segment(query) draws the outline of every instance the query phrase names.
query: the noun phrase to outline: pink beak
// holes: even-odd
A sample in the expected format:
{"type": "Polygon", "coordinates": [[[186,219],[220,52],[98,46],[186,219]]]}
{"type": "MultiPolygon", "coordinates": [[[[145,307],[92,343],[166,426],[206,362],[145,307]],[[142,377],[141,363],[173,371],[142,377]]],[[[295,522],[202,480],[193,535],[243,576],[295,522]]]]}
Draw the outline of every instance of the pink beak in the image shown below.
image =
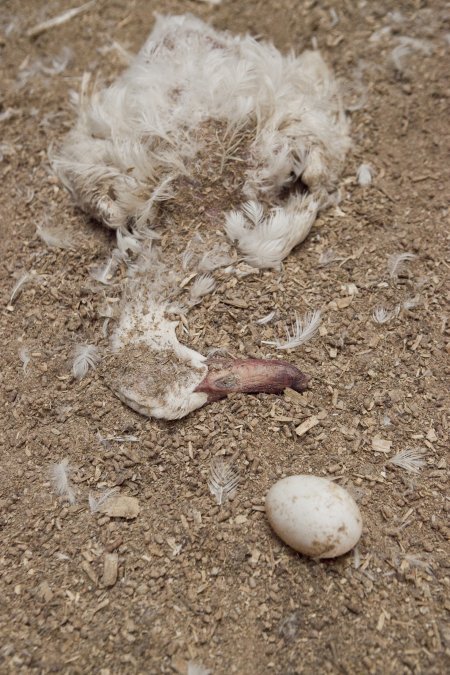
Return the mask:
{"type": "Polygon", "coordinates": [[[213,358],[207,361],[208,373],[201,383],[197,386],[195,391],[208,393],[208,403],[222,399],[232,392],[255,393],[270,393],[277,394],[282,393],[284,389],[289,388],[302,393],[307,387],[309,377],[293,365],[277,360],[249,359],[213,358]]]}

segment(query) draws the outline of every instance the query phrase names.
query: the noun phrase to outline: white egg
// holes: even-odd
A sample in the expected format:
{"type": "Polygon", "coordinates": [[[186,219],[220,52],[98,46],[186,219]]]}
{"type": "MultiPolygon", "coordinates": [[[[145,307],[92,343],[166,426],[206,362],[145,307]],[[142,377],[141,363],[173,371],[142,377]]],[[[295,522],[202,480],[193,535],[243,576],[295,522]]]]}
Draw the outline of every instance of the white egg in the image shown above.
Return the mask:
{"type": "Polygon", "coordinates": [[[319,477],[307,475],[294,475],[278,481],[268,492],[265,503],[267,516],[274,531],[284,542],[302,554],[318,558],[331,558],[344,554],[356,545],[362,533],[362,518],[357,504],[346,490],[332,481],[319,477]]]}

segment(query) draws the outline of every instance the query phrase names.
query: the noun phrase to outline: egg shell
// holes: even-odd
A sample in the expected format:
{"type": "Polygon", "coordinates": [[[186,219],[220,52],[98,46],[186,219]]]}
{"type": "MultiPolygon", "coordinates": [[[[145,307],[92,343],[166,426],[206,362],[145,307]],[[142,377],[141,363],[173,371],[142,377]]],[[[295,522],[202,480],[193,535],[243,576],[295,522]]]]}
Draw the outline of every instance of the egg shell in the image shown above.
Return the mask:
{"type": "Polygon", "coordinates": [[[362,533],[362,518],[357,504],[345,489],[333,482],[321,477],[306,475],[294,475],[281,480],[271,487],[266,497],[265,506],[268,519],[273,529],[282,540],[295,550],[305,555],[317,558],[331,558],[344,554],[356,545],[362,533]]]}

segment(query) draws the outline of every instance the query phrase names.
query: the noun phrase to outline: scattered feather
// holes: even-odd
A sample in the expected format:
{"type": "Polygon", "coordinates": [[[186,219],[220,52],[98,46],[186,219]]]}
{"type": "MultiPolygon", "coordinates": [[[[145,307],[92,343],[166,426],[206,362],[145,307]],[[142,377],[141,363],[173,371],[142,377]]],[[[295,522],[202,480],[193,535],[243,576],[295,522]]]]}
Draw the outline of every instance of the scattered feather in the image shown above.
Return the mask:
{"type": "Polygon", "coordinates": [[[71,559],[70,556],[63,552],[57,551],[56,553],[55,551],[55,556],[58,560],[62,561],[66,561],[71,559]]]}
{"type": "Polygon", "coordinates": [[[0,162],[2,162],[5,158],[10,157],[16,154],[16,152],[15,148],[11,143],[7,142],[3,142],[1,143],[0,144],[0,162]]]}
{"type": "Polygon", "coordinates": [[[91,0],[78,7],[71,8],[48,20],[44,21],[29,29],[26,33],[28,37],[35,37],[52,28],[64,24],[81,13],[89,10],[96,4],[96,0],[91,0]]]}
{"type": "Polygon", "coordinates": [[[211,462],[208,482],[208,486],[211,493],[215,498],[218,505],[222,505],[228,500],[233,498],[236,493],[240,480],[239,473],[232,463],[220,457],[215,457],[211,462]]]}
{"type": "MultiPolygon", "coordinates": [[[[24,87],[28,81],[33,80],[39,75],[46,76],[53,76],[61,74],[68,66],[73,56],[73,51],[66,46],[61,49],[60,53],[55,56],[43,59],[37,59],[29,63],[28,58],[20,68],[18,76],[19,84],[19,88],[24,87]]],[[[45,126],[49,118],[48,116],[41,122],[45,126]]]]}
{"type": "Polygon", "coordinates": [[[103,267],[96,267],[90,270],[90,276],[99,282],[105,285],[110,285],[113,276],[118,267],[119,263],[123,260],[124,255],[118,248],[113,250],[111,257],[103,267]]]}
{"type": "Polygon", "coordinates": [[[24,272],[21,276],[16,283],[12,290],[11,295],[9,300],[9,304],[12,305],[17,298],[18,298],[26,284],[37,278],[37,275],[34,275],[30,272],[24,272]]]}
{"type": "Polygon", "coordinates": [[[177,556],[181,553],[183,546],[182,542],[177,544],[174,538],[170,536],[167,540],[167,542],[171,549],[172,554],[172,558],[177,556]]]}
{"type": "Polygon", "coordinates": [[[105,339],[108,337],[109,333],[109,328],[110,318],[105,318],[102,325],[102,335],[105,339]]]}
{"type": "Polygon", "coordinates": [[[270,323],[273,319],[274,318],[276,313],[274,309],[273,311],[261,318],[256,320],[256,323],[260,325],[264,325],[270,323]]]}
{"type": "Polygon", "coordinates": [[[193,266],[195,259],[196,261],[196,256],[191,250],[187,249],[182,253],[181,260],[183,270],[187,270],[189,268],[193,266]]]}
{"type": "Polygon", "coordinates": [[[343,260],[343,258],[339,256],[335,253],[333,249],[327,249],[320,254],[318,262],[319,266],[324,267],[330,265],[335,262],[343,260]]]}
{"type": "Polygon", "coordinates": [[[383,324],[388,322],[397,316],[398,316],[401,307],[397,306],[393,310],[388,310],[382,306],[379,306],[374,309],[372,316],[374,321],[379,324],[383,324]]]}
{"type": "Polygon", "coordinates": [[[91,513],[95,513],[99,511],[101,506],[113,495],[118,493],[119,487],[112,487],[114,488],[109,488],[104,491],[96,498],[90,493],[88,498],[89,506],[91,513]]]}
{"type": "Polygon", "coordinates": [[[70,476],[71,470],[67,457],[60,462],[52,465],[50,468],[50,475],[54,490],[60,496],[65,498],[70,504],[74,504],[76,500],[75,492],[70,482],[70,476]]]}
{"type": "Polygon", "coordinates": [[[74,248],[74,241],[71,233],[59,227],[50,227],[39,224],[36,229],[37,234],[42,241],[50,247],[70,250],[74,248]]]}
{"type": "Polygon", "coordinates": [[[428,56],[434,51],[431,42],[405,36],[401,36],[397,38],[399,44],[391,51],[390,59],[395,69],[398,73],[402,73],[404,71],[405,65],[404,61],[409,55],[415,52],[419,52],[427,56],[428,56]]]}
{"type": "Polygon", "coordinates": [[[301,319],[296,315],[295,325],[293,322],[290,328],[286,325],[286,341],[279,340],[271,341],[263,341],[264,344],[272,345],[281,350],[296,348],[304,344],[314,337],[319,327],[321,319],[321,314],[320,310],[315,310],[315,311],[308,313],[301,319]]]}
{"type": "Polygon", "coordinates": [[[209,274],[203,274],[198,276],[197,276],[191,287],[190,292],[190,297],[191,301],[195,303],[202,297],[210,293],[214,290],[216,283],[213,277],[209,274]]]}
{"type": "Polygon", "coordinates": [[[117,240],[117,247],[123,257],[126,257],[129,250],[135,253],[139,253],[141,249],[141,244],[136,236],[129,233],[124,233],[119,229],[116,234],[117,240]]]}
{"type": "Polygon", "coordinates": [[[373,168],[368,164],[363,163],[359,167],[357,171],[357,181],[360,186],[365,187],[372,183],[373,175],[373,168]]]}
{"type": "Polygon", "coordinates": [[[404,253],[394,254],[389,256],[387,265],[389,273],[391,278],[395,278],[399,276],[403,269],[405,263],[414,259],[417,257],[414,253],[406,252],[404,253]]]}
{"type": "Polygon", "coordinates": [[[421,449],[405,449],[398,453],[389,460],[390,463],[412,473],[419,473],[421,468],[423,468],[426,464],[424,457],[426,455],[426,451],[421,449]]]}
{"type": "Polygon", "coordinates": [[[227,254],[219,250],[213,250],[204,254],[199,263],[198,268],[201,272],[211,272],[219,268],[229,266],[234,260],[227,254]]]}
{"type": "Polygon", "coordinates": [[[72,368],[72,372],[75,378],[80,379],[85,376],[90,368],[94,369],[100,360],[99,349],[94,345],[76,345],[74,352],[74,359],[72,368]]]}
{"type": "Polygon", "coordinates": [[[20,113],[20,109],[8,108],[7,109],[0,113],[0,123],[7,121],[20,113]]]}
{"type": "Polygon", "coordinates": [[[420,295],[416,295],[416,296],[406,299],[403,303],[403,309],[408,310],[414,309],[416,307],[420,304],[420,299],[421,301],[420,295]]]}
{"type": "Polygon", "coordinates": [[[332,28],[338,24],[339,22],[339,17],[337,11],[333,7],[329,9],[330,21],[330,27],[332,28]]]}
{"type": "MultiPolygon", "coordinates": [[[[424,570],[426,574],[433,576],[433,569],[429,560],[423,560],[416,555],[410,554],[404,554],[403,559],[404,563],[406,563],[408,567],[412,569],[416,568],[424,570]]],[[[421,555],[426,555],[425,553],[421,555]]]]}
{"type": "Polygon", "coordinates": [[[23,371],[26,372],[27,368],[28,365],[31,359],[31,357],[28,348],[24,346],[22,346],[19,350],[19,357],[22,363],[23,371]]]}
{"type": "Polygon", "coordinates": [[[387,427],[391,426],[391,421],[390,417],[386,414],[384,414],[382,418],[382,423],[383,427],[387,427]]]}

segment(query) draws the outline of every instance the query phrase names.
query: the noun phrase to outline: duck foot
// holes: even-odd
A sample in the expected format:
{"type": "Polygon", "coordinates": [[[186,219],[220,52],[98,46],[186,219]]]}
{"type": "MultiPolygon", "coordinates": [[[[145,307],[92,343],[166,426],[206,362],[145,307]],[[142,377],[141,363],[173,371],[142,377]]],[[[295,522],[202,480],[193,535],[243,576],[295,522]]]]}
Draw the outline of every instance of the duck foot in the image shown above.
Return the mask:
{"type": "Polygon", "coordinates": [[[299,392],[304,391],[307,387],[309,377],[291,364],[278,360],[246,359],[214,358],[207,361],[208,373],[201,383],[196,387],[195,391],[204,393],[208,395],[207,403],[218,401],[233,392],[254,393],[266,393],[281,394],[287,387],[299,392]]]}

